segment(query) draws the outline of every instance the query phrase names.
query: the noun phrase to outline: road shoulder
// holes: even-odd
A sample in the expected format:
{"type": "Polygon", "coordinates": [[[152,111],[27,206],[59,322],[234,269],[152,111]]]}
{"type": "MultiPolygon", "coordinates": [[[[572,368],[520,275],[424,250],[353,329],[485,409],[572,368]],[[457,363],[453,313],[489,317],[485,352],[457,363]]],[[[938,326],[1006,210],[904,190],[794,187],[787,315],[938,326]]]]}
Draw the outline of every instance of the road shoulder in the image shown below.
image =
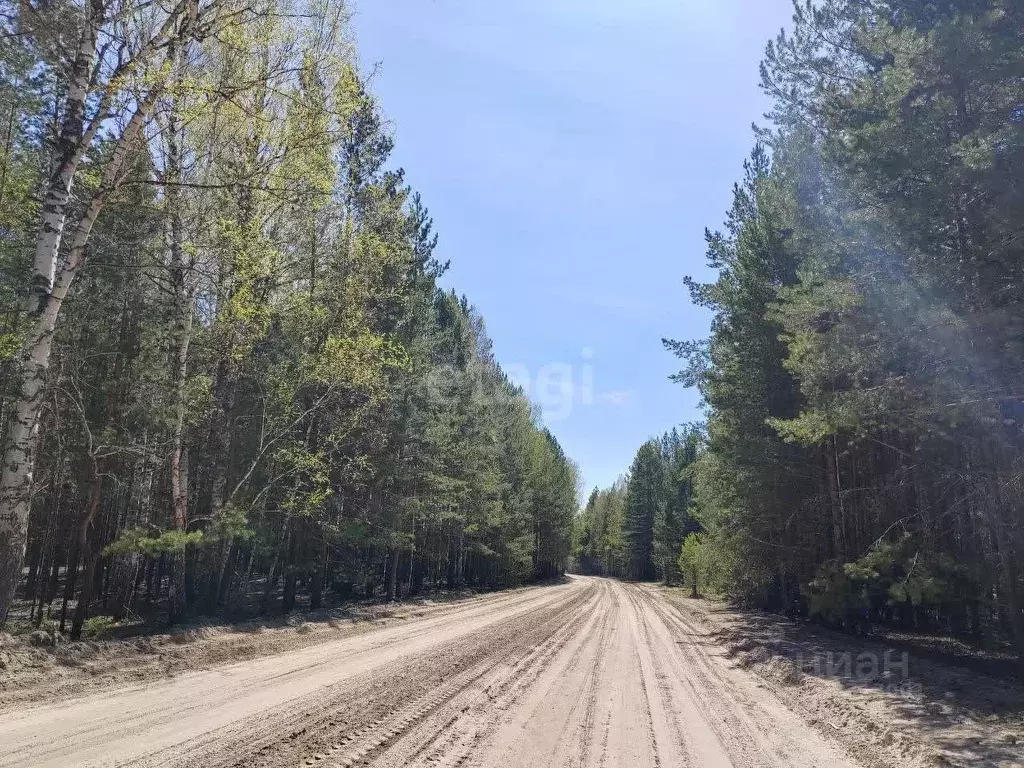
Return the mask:
{"type": "Polygon", "coordinates": [[[650,586],[644,588],[664,598],[681,617],[706,637],[705,652],[732,667],[747,670],[788,707],[802,716],[812,728],[841,743],[865,766],[944,766],[1020,768],[1024,763],[1024,687],[1020,683],[986,674],[901,647],[796,623],[777,616],[733,609],[719,602],[691,599],[681,590],[650,586]]]}
{"type": "Polygon", "coordinates": [[[217,668],[232,663],[275,655],[374,631],[385,627],[446,613],[466,604],[479,604],[537,587],[528,587],[476,595],[467,591],[390,603],[347,603],[327,611],[297,612],[286,616],[262,617],[240,623],[192,623],[163,632],[153,632],[132,638],[64,643],[57,633],[50,634],[50,641],[36,646],[29,635],[13,636],[0,632],[0,714],[15,708],[58,701],[98,692],[170,679],[184,673],[217,668]]]}

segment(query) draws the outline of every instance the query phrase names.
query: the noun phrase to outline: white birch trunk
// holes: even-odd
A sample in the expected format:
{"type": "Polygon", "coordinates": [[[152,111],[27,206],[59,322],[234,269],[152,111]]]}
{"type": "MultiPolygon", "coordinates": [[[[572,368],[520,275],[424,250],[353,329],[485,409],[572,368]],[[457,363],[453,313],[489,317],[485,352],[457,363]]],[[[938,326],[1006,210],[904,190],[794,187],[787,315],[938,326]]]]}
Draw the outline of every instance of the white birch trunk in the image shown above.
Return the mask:
{"type": "Polygon", "coordinates": [[[52,300],[59,252],[65,226],[73,181],[84,150],[82,146],[86,104],[90,76],[96,51],[97,30],[102,21],[102,8],[90,5],[72,67],[65,103],[65,111],[58,136],[52,172],[44,194],[38,233],[35,241],[32,274],[24,308],[29,326],[19,359],[18,376],[20,387],[8,424],[0,476],[0,624],[5,620],[19,579],[26,544],[33,475],[34,450],[38,440],[38,416],[52,345],[52,337],[60,302],[52,300]]]}
{"type": "Polygon", "coordinates": [[[25,307],[27,332],[19,355],[18,390],[5,435],[0,481],[0,625],[6,619],[20,576],[27,538],[35,451],[38,441],[38,419],[60,306],[85,260],[90,233],[109,193],[116,188],[123,164],[132,144],[136,142],[162,88],[162,78],[152,84],[127,123],[102,174],[100,185],[77,225],[64,265],[58,267],[74,182],[80,163],[100,128],[111,115],[107,112],[128,73],[146,66],[172,40],[182,40],[200,32],[199,15],[216,17],[218,3],[210,3],[201,13],[197,0],[180,0],[169,11],[154,35],[141,45],[135,56],[120,64],[104,86],[93,82],[98,43],[108,0],[89,0],[69,79],[51,173],[43,198],[39,228],[35,243],[32,276],[25,307]],[[99,95],[95,116],[87,123],[86,116],[88,98],[99,95]]]}
{"type": "MultiPolygon", "coordinates": [[[[138,138],[155,100],[155,93],[139,106],[126,127],[105,170],[101,184],[79,222],[66,262],[44,293],[37,293],[38,304],[28,312],[30,325],[22,348],[18,373],[19,389],[8,424],[0,476],[0,621],[6,618],[19,581],[27,541],[35,452],[38,442],[38,420],[60,307],[85,259],[89,236],[111,190],[115,187],[129,149],[138,138]]],[[[67,206],[58,211],[62,229],[41,235],[37,243],[37,254],[51,243],[59,250],[67,206]]],[[[42,227],[55,220],[49,211],[44,211],[42,227]]]]}

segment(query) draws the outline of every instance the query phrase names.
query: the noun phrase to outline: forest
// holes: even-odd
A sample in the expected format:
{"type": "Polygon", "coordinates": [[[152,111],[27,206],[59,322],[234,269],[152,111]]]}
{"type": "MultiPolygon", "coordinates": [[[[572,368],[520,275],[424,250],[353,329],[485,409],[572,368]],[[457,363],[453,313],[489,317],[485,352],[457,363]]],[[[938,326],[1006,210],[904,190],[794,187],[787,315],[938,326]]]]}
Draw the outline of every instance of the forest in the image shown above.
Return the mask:
{"type": "Polygon", "coordinates": [[[693,472],[704,442],[700,427],[690,426],[681,430],[676,428],[658,438],[647,441],[640,447],[628,473],[607,489],[593,489],[585,505],[576,518],[573,534],[573,563],[583,574],[609,576],[640,580],[661,579],[671,585],[682,581],[680,554],[686,538],[701,529],[692,514],[694,484],[693,472]]]}
{"type": "Polygon", "coordinates": [[[329,597],[400,597],[436,587],[498,588],[560,575],[569,560],[578,471],[540,421],[539,412],[496,363],[483,319],[467,299],[438,283],[446,269],[425,204],[389,159],[395,140],[356,57],[346,5],[338,0],[181,0],[161,4],[131,0],[1,1],[0,22],[0,416],[5,427],[0,493],[0,618],[17,627],[45,625],[79,638],[90,619],[117,622],[158,616],[176,623],[197,614],[237,618],[305,606],[317,610],[329,597]]]}
{"type": "Polygon", "coordinates": [[[875,625],[944,634],[1024,651],[1024,245],[1024,7],[1014,0],[796,0],[792,26],[769,44],[759,75],[771,103],[721,229],[705,233],[711,282],[687,278],[690,299],[712,318],[708,338],[663,341],[683,366],[675,380],[701,393],[707,421],[645,442],[623,479],[577,506],[578,473],[523,392],[500,370],[480,312],[441,280],[447,269],[425,204],[390,158],[395,138],[357,60],[347,8],[340,0],[189,0],[163,5],[135,0],[0,1],[0,423],[5,424],[0,485],[0,617],[20,626],[55,626],[78,638],[89,619],[243,617],[356,596],[391,599],[439,586],[497,588],[560,575],[570,562],[584,573],[688,583],[752,605],[862,633],[875,625]]]}
{"type": "Polygon", "coordinates": [[[718,273],[712,282],[688,281],[691,298],[713,316],[708,339],[664,342],[683,362],[678,382],[699,388],[708,416],[699,457],[688,470],[693,493],[691,512],[700,529],[683,555],[714,588],[739,601],[859,632],[878,626],[955,636],[1024,653],[1024,339],[1024,5],[1014,0],[800,0],[791,29],[769,44],[761,69],[762,85],[774,105],[734,192],[723,230],[707,232],[708,265],[718,273]]]}
{"type": "Polygon", "coordinates": [[[772,98],[771,129],[760,129],[721,231],[706,231],[707,263],[718,275],[710,284],[686,278],[691,300],[713,317],[708,339],[663,341],[684,364],[675,381],[701,392],[707,423],[642,445],[627,475],[610,489],[594,490],[577,525],[575,544],[581,570],[644,579],[684,580],[748,604],[862,633],[876,626],[950,635],[1024,652],[1024,364],[1024,5],[996,0],[827,0],[796,3],[793,28],[769,44],[761,69],[762,88],[772,98]]]}

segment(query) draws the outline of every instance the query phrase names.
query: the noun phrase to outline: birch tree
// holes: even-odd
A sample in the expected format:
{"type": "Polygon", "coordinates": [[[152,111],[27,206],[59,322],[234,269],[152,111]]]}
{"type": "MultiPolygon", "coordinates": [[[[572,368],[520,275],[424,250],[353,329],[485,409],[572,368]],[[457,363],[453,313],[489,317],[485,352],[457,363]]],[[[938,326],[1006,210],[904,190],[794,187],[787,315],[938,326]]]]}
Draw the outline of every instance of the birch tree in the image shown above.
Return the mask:
{"type": "Polygon", "coordinates": [[[395,138],[354,57],[343,0],[221,0],[220,6],[47,6],[33,16],[32,37],[0,38],[0,66],[18,83],[42,73],[43,84],[23,98],[0,83],[0,119],[28,128],[12,132],[0,121],[1,296],[16,325],[0,329],[0,411],[20,413],[5,503],[12,525],[4,529],[7,609],[27,537],[28,579],[11,616],[15,630],[49,621],[76,636],[94,633],[100,610],[117,622],[183,620],[196,613],[237,616],[322,603],[355,591],[394,598],[444,583],[499,587],[560,573],[568,556],[570,523],[576,506],[575,470],[521,391],[510,384],[493,356],[482,319],[465,297],[439,290],[432,220],[401,172],[388,165],[395,138]],[[36,220],[29,196],[33,163],[65,169],[53,192],[36,220]],[[68,96],[80,45],[92,54],[92,72],[79,83],[81,117],[69,129],[68,96]],[[35,267],[27,244],[50,236],[52,274],[35,267]],[[56,123],[46,106],[57,100],[56,123]]]}
{"type": "Polygon", "coordinates": [[[145,2],[90,0],[70,7],[20,3],[14,23],[19,33],[41,41],[55,36],[61,24],[56,59],[50,66],[57,94],[53,134],[50,138],[45,181],[22,316],[22,340],[18,354],[17,393],[6,428],[0,481],[0,616],[5,618],[19,580],[26,545],[41,403],[61,306],[87,259],[92,230],[105,204],[123,182],[126,158],[141,138],[168,76],[167,51],[209,33],[218,20],[218,1],[181,0],[167,8],[145,2]],[[98,180],[85,183],[86,170],[98,180]]]}

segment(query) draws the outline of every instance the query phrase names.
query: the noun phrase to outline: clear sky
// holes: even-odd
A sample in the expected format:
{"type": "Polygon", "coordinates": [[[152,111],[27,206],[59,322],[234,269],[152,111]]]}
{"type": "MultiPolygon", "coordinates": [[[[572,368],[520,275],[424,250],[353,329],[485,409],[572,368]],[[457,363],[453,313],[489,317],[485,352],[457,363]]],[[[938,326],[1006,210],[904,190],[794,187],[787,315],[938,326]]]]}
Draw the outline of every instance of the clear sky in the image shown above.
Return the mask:
{"type": "Polygon", "coordinates": [[[706,280],[703,229],[719,227],[752,142],[751,123],[761,120],[768,104],[758,87],[758,64],[765,44],[791,17],[789,0],[356,0],[354,22],[363,65],[376,70],[372,83],[397,138],[395,158],[430,210],[440,237],[439,258],[453,262],[444,282],[465,294],[484,316],[499,362],[527,386],[566,453],[579,463],[586,488],[607,485],[627,469],[641,442],[678,424],[701,418],[698,395],[668,381],[678,362],[661,347],[661,337],[700,338],[707,334],[709,316],[691,305],[681,279],[688,274],[706,280]]]}

